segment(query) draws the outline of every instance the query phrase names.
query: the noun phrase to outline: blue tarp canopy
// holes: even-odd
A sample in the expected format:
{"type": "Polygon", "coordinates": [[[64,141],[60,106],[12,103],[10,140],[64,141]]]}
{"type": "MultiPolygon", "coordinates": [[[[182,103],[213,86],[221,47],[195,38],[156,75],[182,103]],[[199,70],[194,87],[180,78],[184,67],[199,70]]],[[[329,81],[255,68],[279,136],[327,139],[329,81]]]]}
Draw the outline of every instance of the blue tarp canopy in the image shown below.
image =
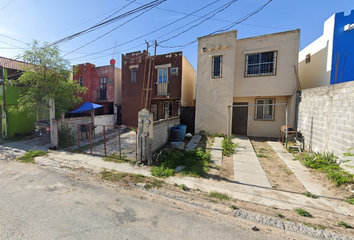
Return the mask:
{"type": "Polygon", "coordinates": [[[97,109],[103,107],[103,105],[96,104],[89,102],[85,102],[81,107],[73,111],[72,111],[68,113],[79,113],[92,110],[97,109]]]}

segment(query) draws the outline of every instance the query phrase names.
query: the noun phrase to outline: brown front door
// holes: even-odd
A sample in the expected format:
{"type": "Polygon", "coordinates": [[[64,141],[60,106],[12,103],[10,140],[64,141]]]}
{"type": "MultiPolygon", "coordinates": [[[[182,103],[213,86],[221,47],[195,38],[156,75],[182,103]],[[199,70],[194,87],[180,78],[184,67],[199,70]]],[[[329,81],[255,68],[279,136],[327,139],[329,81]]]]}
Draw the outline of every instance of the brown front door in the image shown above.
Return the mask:
{"type": "MultiPolygon", "coordinates": [[[[233,107],[232,127],[232,133],[237,134],[243,135],[247,135],[247,131],[248,113],[248,106],[244,106],[240,107],[233,107]]],[[[233,105],[248,105],[248,102],[243,102],[241,103],[233,103],[233,105]]]]}

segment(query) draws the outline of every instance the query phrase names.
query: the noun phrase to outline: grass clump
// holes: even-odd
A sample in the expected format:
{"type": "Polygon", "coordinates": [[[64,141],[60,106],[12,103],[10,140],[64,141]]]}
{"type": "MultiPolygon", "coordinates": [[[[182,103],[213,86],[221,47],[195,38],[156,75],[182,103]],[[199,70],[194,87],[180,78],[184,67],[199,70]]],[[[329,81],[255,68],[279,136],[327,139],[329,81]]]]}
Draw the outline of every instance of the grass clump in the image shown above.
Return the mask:
{"type": "Polygon", "coordinates": [[[337,163],[338,157],[330,153],[302,153],[298,155],[298,159],[307,167],[323,172],[327,175],[327,178],[333,182],[337,186],[345,184],[354,184],[354,175],[342,169],[337,163]]]}
{"type": "Polygon", "coordinates": [[[276,213],[276,216],[280,218],[284,218],[285,216],[284,215],[280,213],[276,213]]]}
{"type": "Polygon", "coordinates": [[[354,227],[349,224],[343,221],[339,221],[341,222],[338,222],[338,226],[340,227],[349,228],[347,229],[351,229],[354,227]]]}
{"type": "Polygon", "coordinates": [[[185,184],[181,184],[179,187],[184,191],[188,191],[189,189],[185,184]]]}
{"type": "Polygon", "coordinates": [[[214,198],[222,201],[225,200],[231,200],[231,199],[228,195],[214,191],[210,192],[208,195],[207,193],[207,197],[214,198]]]}
{"type": "Polygon", "coordinates": [[[263,154],[264,153],[261,153],[257,154],[257,157],[266,158],[268,158],[267,155],[263,154]]]}
{"type": "Polygon", "coordinates": [[[345,199],[345,203],[346,202],[350,204],[354,205],[354,197],[349,197],[345,199]]]}
{"type": "Polygon", "coordinates": [[[325,230],[325,227],[321,225],[313,224],[305,223],[303,224],[309,227],[314,228],[316,230],[325,230]]]}
{"type": "Polygon", "coordinates": [[[301,216],[306,217],[312,217],[312,215],[307,211],[301,208],[296,208],[294,211],[301,216]]]}
{"type": "Polygon", "coordinates": [[[20,160],[21,162],[30,163],[35,163],[34,158],[40,156],[45,156],[47,155],[47,151],[39,150],[30,150],[23,156],[16,159],[20,160]]]}
{"type": "Polygon", "coordinates": [[[316,199],[320,196],[316,196],[318,195],[312,193],[308,191],[304,193],[305,196],[316,199]]]}
{"type": "Polygon", "coordinates": [[[179,173],[183,175],[188,175],[194,177],[204,177],[209,170],[211,163],[211,158],[210,153],[205,152],[202,148],[192,150],[188,151],[181,151],[176,149],[172,149],[164,150],[161,154],[159,158],[157,163],[152,167],[151,171],[152,175],[158,177],[162,177],[162,178],[171,176],[175,174],[175,168],[182,165],[186,167],[179,173]]]}
{"type": "Polygon", "coordinates": [[[103,180],[107,180],[115,182],[115,181],[119,181],[127,183],[127,182],[131,182],[135,184],[137,183],[141,183],[145,181],[145,176],[140,174],[122,173],[114,171],[116,170],[107,171],[105,168],[101,173],[101,177],[103,180]]]}
{"type": "Polygon", "coordinates": [[[125,163],[130,162],[128,163],[135,164],[136,162],[137,161],[133,161],[127,158],[127,156],[123,154],[120,158],[119,154],[118,156],[117,153],[113,153],[113,154],[107,156],[103,158],[104,161],[118,163],[125,163]]]}
{"type": "Polygon", "coordinates": [[[230,204],[229,207],[233,210],[239,210],[237,209],[239,208],[234,205],[230,204]]]}
{"type": "Polygon", "coordinates": [[[226,156],[230,156],[235,153],[235,149],[238,144],[233,142],[232,139],[228,139],[227,137],[222,141],[223,155],[226,156]]]}

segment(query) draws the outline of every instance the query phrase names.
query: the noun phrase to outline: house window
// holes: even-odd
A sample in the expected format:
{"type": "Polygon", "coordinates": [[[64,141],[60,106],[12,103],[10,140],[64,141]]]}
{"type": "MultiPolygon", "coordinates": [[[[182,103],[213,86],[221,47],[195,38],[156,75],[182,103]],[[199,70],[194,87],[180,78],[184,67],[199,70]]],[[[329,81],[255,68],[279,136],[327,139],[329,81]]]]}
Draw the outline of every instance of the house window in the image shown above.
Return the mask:
{"type": "Polygon", "coordinates": [[[158,83],[167,83],[168,79],[168,68],[159,68],[158,71],[158,83]]]}
{"type": "Polygon", "coordinates": [[[83,86],[83,81],[82,77],[79,77],[79,82],[80,86],[83,86]]]}
{"type": "Polygon", "coordinates": [[[217,78],[222,77],[222,56],[214,56],[212,59],[212,76],[213,78],[217,78]]]}
{"type": "Polygon", "coordinates": [[[268,104],[273,104],[275,103],[275,99],[256,99],[255,114],[255,120],[266,121],[274,121],[274,105],[270,105],[268,104]],[[261,106],[256,106],[259,105],[261,106]]]}
{"type": "Polygon", "coordinates": [[[132,84],[136,84],[136,70],[138,69],[134,68],[131,68],[131,82],[132,84]]]}
{"type": "Polygon", "coordinates": [[[267,76],[276,75],[276,67],[277,51],[270,51],[272,52],[267,52],[250,54],[246,55],[246,62],[245,77],[263,76],[267,76]]]}
{"type": "Polygon", "coordinates": [[[102,100],[106,100],[107,98],[107,78],[100,78],[100,98],[98,99],[102,100]]]}
{"type": "Polygon", "coordinates": [[[306,64],[310,63],[311,59],[311,54],[307,54],[306,56],[305,63],[308,63],[306,64]]]}

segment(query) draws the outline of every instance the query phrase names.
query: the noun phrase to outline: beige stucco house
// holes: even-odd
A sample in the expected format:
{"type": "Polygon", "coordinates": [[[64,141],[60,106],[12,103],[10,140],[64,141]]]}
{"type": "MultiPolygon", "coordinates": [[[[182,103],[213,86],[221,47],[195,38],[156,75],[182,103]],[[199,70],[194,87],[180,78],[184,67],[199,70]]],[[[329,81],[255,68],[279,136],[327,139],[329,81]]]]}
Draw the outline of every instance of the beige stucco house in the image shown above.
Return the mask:
{"type": "Polygon", "coordinates": [[[231,116],[231,125],[232,133],[253,136],[278,137],[280,126],[285,125],[286,105],[263,105],[284,103],[288,104],[288,122],[292,127],[294,123],[294,114],[297,85],[297,70],[300,30],[289,31],[241,39],[237,39],[237,30],[198,38],[198,60],[197,77],[195,132],[218,133],[227,134],[228,126],[228,117],[231,116]],[[241,105],[241,107],[233,107],[230,115],[227,107],[232,105],[241,105]],[[261,106],[253,106],[256,104],[264,104],[261,106]]]}

